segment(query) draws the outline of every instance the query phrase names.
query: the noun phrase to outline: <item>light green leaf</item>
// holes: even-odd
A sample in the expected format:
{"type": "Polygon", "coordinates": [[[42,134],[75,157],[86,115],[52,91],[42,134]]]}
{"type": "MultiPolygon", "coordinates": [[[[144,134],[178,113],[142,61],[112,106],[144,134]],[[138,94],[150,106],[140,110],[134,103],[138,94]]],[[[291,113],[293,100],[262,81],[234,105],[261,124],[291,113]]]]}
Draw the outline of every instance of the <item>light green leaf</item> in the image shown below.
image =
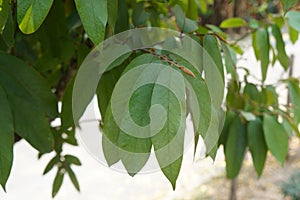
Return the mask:
{"type": "Polygon", "coordinates": [[[53,2],[53,0],[21,0],[23,1],[18,1],[17,6],[17,20],[21,31],[26,34],[30,34],[36,31],[41,25],[49,12],[53,2]]]}
{"type": "Polygon", "coordinates": [[[0,33],[1,35],[4,28],[8,17],[8,13],[9,9],[8,0],[1,0],[0,3],[0,33]]]}
{"type": "Polygon", "coordinates": [[[281,0],[281,2],[283,6],[285,13],[287,11],[295,5],[298,1],[299,0],[281,0]]]}
{"type": "Polygon", "coordinates": [[[286,52],[285,48],[285,44],[283,40],[280,28],[276,25],[272,25],[272,33],[276,40],[277,56],[278,59],[280,63],[284,68],[286,70],[288,69],[289,65],[289,59],[286,52]]]}
{"type": "Polygon", "coordinates": [[[300,32],[300,12],[296,11],[290,11],[288,12],[287,12],[285,17],[286,17],[290,26],[299,32],[300,32]]]}
{"type": "Polygon", "coordinates": [[[62,173],[60,167],[57,172],[56,176],[53,183],[52,194],[53,199],[56,196],[62,185],[64,177],[64,173],[62,173]]]}
{"type": "Polygon", "coordinates": [[[88,35],[95,45],[97,45],[103,41],[105,33],[105,29],[107,21],[107,0],[75,0],[77,10],[79,14],[84,27],[88,35]]]}
{"type": "Polygon", "coordinates": [[[0,116],[0,128],[1,126],[0,133],[0,183],[4,190],[5,190],[6,183],[9,177],[12,166],[13,160],[13,155],[14,135],[13,118],[12,114],[8,100],[7,95],[1,85],[0,86],[0,111],[1,109],[0,116]]]}
{"type": "Polygon", "coordinates": [[[252,121],[249,122],[247,128],[247,138],[249,149],[251,153],[254,166],[256,171],[259,176],[261,175],[264,167],[268,149],[265,141],[263,129],[261,120],[257,117],[256,120],[252,121]]]}
{"type": "Polygon", "coordinates": [[[227,177],[231,179],[234,179],[238,174],[241,168],[243,161],[246,148],[246,143],[247,143],[246,139],[247,135],[246,128],[246,124],[245,124],[241,121],[240,117],[237,116],[233,121],[230,127],[226,144],[225,152],[226,168],[227,177]]]}
{"type": "Polygon", "coordinates": [[[262,80],[264,81],[266,78],[268,67],[270,60],[270,55],[269,57],[270,50],[269,35],[267,29],[265,29],[261,28],[257,30],[255,36],[255,49],[259,51],[256,53],[258,57],[261,62],[261,66],[262,80]]]}
{"type": "Polygon", "coordinates": [[[197,20],[198,18],[198,9],[196,1],[199,1],[197,0],[188,0],[188,8],[186,14],[187,12],[187,17],[193,20],[197,20]]]}
{"type": "Polygon", "coordinates": [[[225,20],[220,24],[221,29],[222,28],[236,28],[244,26],[248,23],[247,22],[241,18],[230,18],[225,20]]]}
{"type": "Polygon", "coordinates": [[[230,73],[232,76],[234,80],[238,80],[238,75],[236,71],[236,66],[237,60],[235,52],[233,51],[231,47],[230,47],[226,44],[223,42],[221,42],[221,46],[224,53],[225,64],[227,73],[230,73]]]}
{"type": "Polygon", "coordinates": [[[107,3],[107,12],[108,17],[107,21],[110,26],[114,28],[115,25],[117,20],[118,8],[118,0],[108,0],[107,3]]]}
{"type": "Polygon", "coordinates": [[[288,151],[288,135],[285,130],[283,126],[277,121],[275,117],[269,115],[265,115],[263,119],[263,127],[265,139],[267,144],[268,148],[277,160],[282,164],[283,164],[286,158],[288,151]]]}
{"type": "Polygon", "coordinates": [[[182,32],[189,33],[196,31],[198,28],[197,22],[194,21],[186,17],[183,11],[179,5],[176,5],[174,8],[175,18],[176,16],[176,22],[179,27],[179,28],[182,32]]]}
{"type": "Polygon", "coordinates": [[[248,121],[254,121],[256,118],[254,114],[249,112],[241,111],[241,115],[248,121]]]}
{"type": "Polygon", "coordinates": [[[299,35],[299,32],[292,27],[290,26],[288,26],[289,30],[289,34],[291,42],[294,44],[295,44],[298,39],[299,35]]]}

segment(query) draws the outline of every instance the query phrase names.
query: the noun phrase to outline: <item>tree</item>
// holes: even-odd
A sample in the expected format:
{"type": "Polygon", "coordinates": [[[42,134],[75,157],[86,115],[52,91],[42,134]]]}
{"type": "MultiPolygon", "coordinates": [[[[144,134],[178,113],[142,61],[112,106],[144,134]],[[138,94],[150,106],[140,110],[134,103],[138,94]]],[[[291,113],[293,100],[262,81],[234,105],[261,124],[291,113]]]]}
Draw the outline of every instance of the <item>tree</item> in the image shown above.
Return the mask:
{"type": "Polygon", "coordinates": [[[189,0],[182,1],[174,0],[145,1],[127,0],[93,0],[88,3],[82,0],[28,1],[16,1],[2,0],[0,4],[0,104],[1,108],[0,153],[0,183],[4,189],[9,176],[13,160],[13,146],[19,139],[24,139],[40,152],[39,157],[54,150],[56,154],[46,167],[44,174],[56,167],[57,173],[53,185],[53,197],[57,194],[62,184],[65,174],[69,175],[76,189],[81,190],[71,165],[82,165],[74,155],[64,155],[62,146],[66,144],[77,145],[75,137],[75,129],[87,105],[96,92],[102,119],[99,125],[103,130],[103,149],[108,166],[121,160],[131,177],[139,172],[147,161],[153,145],[160,168],[175,189],[177,177],[179,173],[182,160],[185,120],[187,114],[191,115],[195,133],[194,140],[196,149],[199,137],[205,138],[208,156],[214,158],[219,145],[224,145],[227,178],[236,179],[242,165],[247,146],[251,153],[255,169],[260,177],[264,167],[267,151],[271,152],[280,163],[284,163],[288,150],[288,138],[294,131],[299,137],[300,110],[300,94],[299,79],[291,77],[280,82],[288,87],[291,104],[281,105],[278,100],[279,96],[275,86],[265,84],[269,65],[279,61],[285,71],[289,70],[290,60],[286,52],[281,28],[288,27],[290,39],[294,44],[298,39],[300,14],[294,7],[297,1],[266,1],[240,2],[189,0]],[[134,135],[135,129],[129,135],[120,126],[119,122],[126,127],[131,125],[123,111],[114,116],[114,95],[122,94],[122,90],[116,90],[126,73],[148,63],[155,63],[146,69],[149,74],[155,74],[155,69],[159,69],[155,81],[138,88],[128,98],[129,114],[135,123],[142,127],[150,125],[143,138],[134,135]],[[245,77],[239,77],[236,66],[238,54],[242,54],[242,49],[223,32],[228,29],[240,30],[242,34],[251,35],[256,58],[261,64],[261,78],[255,83],[248,80],[251,73],[245,69],[246,73],[245,77]],[[82,66],[96,64],[96,71],[100,65],[90,52],[99,53],[96,57],[107,61],[125,47],[138,47],[141,42],[143,48],[127,49],[125,54],[111,62],[105,70],[100,73],[102,77],[98,86],[91,84],[98,76],[90,72],[88,76],[82,76],[82,66]],[[177,30],[160,42],[155,28],[148,34],[149,27],[159,27],[177,30]],[[129,30],[141,32],[137,35],[133,34],[121,45],[110,38],[129,30]],[[230,16],[222,16],[221,10],[226,4],[234,13],[230,16]],[[226,101],[222,109],[222,101],[225,89],[225,82],[228,82],[226,101]],[[109,51],[104,51],[102,41],[110,41],[109,51]],[[150,39],[164,48],[145,45],[150,39]],[[51,126],[51,122],[60,118],[61,124],[56,127],[51,126]],[[167,79],[169,84],[165,83],[166,77],[162,72],[172,74],[173,78],[167,79]],[[166,153],[159,153],[166,145],[170,149],[166,153]],[[168,146],[174,138],[178,139],[172,148],[168,146]],[[272,35],[277,43],[273,46],[269,40],[272,35]],[[183,54],[192,48],[194,54],[183,54]],[[63,108],[58,112],[59,101],[63,108]],[[246,14],[244,8],[252,8],[246,14]],[[152,130],[156,130],[156,134],[152,136],[152,130]],[[173,87],[178,93],[170,91],[173,87]],[[171,152],[177,152],[175,158],[171,152]],[[193,61],[199,65],[195,68],[193,61]],[[155,107],[158,103],[162,107],[155,107]]]}

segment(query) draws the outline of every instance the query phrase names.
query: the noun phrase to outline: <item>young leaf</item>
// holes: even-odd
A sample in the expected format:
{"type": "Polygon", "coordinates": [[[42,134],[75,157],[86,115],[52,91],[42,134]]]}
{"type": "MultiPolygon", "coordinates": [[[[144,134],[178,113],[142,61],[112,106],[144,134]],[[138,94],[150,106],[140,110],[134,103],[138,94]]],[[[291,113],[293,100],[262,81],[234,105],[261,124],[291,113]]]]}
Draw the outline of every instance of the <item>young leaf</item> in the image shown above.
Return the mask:
{"type": "Polygon", "coordinates": [[[235,18],[230,18],[223,21],[220,25],[221,28],[236,28],[244,26],[247,24],[246,21],[241,18],[237,18],[237,17],[235,18]]]}
{"type": "Polygon", "coordinates": [[[266,145],[262,124],[261,120],[259,118],[255,118],[257,119],[249,122],[247,128],[247,138],[249,149],[251,153],[254,166],[256,171],[259,176],[261,175],[264,167],[268,149],[266,145]]]}
{"type": "Polygon", "coordinates": [[[261,66],[262,80],[264,81],[266,78],[267,73],[270,60],[270,56],[269,55],[270,51],[269,34],[267,30],[268,29],[266,29],[261,28],[257,30],[255,34],[255,43],[256,49],[258,49],[259,50],[258,57],[261,62],[261,66]]]}
{"type": "Polygon", "coordinates": [[[278,54],[277,56],[280,63],[284,68],[286,70],[288,69],[289,65],[289,59],[286,52],[285,47],[285,43],[284,43],[280,29],[275,23],[273,26],[272,24],[272,33],[276,40],[276,46],[278,54]]]}
{"type": "Polygon", "coordinates": [[[241,168],[243,161],[246,148],[246,143],[247,143],[246,139],[247,137],[246,128],[246,124],[244,124],[241,120],[239,116],[237,116],[233,121],[230,127],[226,144],[225,154],[226,166],[227,177],[231,179],[234,179],[238,174],[241,168]]]}
{"type": "Polygon", "coordinates": [[[79,14],[84,27],[88,35],[95,45],[97,45],[103,41],[105,33],[105,29],[107,21],[107,0],[89,0],[88,2],[85,0],[75,0],[77,10],[79,14]]]}
{"type": "Polygon", "coordinates": [[[43,173],[43,175],[47,174],[52,168],[53,170],[53,168],[55,165],[56,164],[59,162],[59,156],[56,156],[52,158],[47,165],[43,173]]]}
{"type": "Polygon", "coordinates": [[[8,100],[7,95],[4,90],[0,84],[0,111],[1,109],[0,116],[0,148],[0,183],[4,190],[5,190],[6,183],[9,177],[13,161],[13,155],[14,135],[13,118],[12,114],[8,100]]]}
{"type": "Polygon", "coordinates": [[[60,167],[57,172],[56,176],[53,183],[52,194],[53,199],[56,196],[62,185],[64,177],[65,174],[61,172],[61,171],[60,167]]]}
{"type": "Polygon", "coordinates": [[[285,130],[283,126],[277,121],[275,117],[269,115],[265,115],[263,119],[263,127],[265,139],[267,144],[268,148],[277,160],[282,164],[283,164],[286,158],[288,151],[288,135],[285,130]]]}
{"type": "Polygon", "coordinates": [[[291,42],[294,44],[295,44],[298,39],[299,35],[299,32],[292,27],[290,26],[288,26],[289,30],[289,34],[291,42]]]}
{"type": "Polygon", "coordinates": [[[49,12],[53,2],[53,0],[25,0],[21,1],[18,1],[17,6],[17,20],[21,31],[26,34],[30,34],[36,31],[41,25],[45,19],[48,13],[49,12]]]}
{"type": "Polygon", "coordinates": [[[80,161],[77,157],[70,155],[66,155],[65,158],[65,162],[70,163],[68,164],[73,164],[79,166],[81,166],[81,162],[80,161]]]}

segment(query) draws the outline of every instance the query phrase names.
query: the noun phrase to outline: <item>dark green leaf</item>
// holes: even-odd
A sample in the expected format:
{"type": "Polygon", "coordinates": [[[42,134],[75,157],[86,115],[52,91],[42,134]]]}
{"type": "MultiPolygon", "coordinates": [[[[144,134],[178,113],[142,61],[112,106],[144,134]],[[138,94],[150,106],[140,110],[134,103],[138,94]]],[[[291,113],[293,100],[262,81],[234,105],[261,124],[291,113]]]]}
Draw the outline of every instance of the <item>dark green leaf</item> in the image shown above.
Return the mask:
{"type": "Polygon", "coordinates": [[[24,0],[22,1],[18,1],[17,6],[17,19],[19,26],[20,29],[23,33],[28,34],[35,32],[41,25],[45,19],[48,13],[49,12],[53,2],[53,0],[24,0]]]}
{"type": "Polygon", "coordinates": [[[73,165],[81,166],[81,162],[80,161],[77,157],[70,155],[66,155],[65,157],[65,161],[70,164],[75,164],[73,165]]]}
{"type": "Polygon", "coordinates": [[[47,174],[52,168],[53,170],[53,168],[60,160],[59,161],[59,156],[56,156],[50,160],[45,169],[43,173],[43,175],[47,174]]]}
{"type": "Polygon", "coordinates": [[[265,139],[267,144],[268,148],[277,160],[282,164],[283,164],[286,158],[288,151],[288,135],[285,130],[283,126],[277,121],[275,117],[269,115],[265,115],[263,121],[263,127],[265,139]]]}
{"type": "Polygon", "coordinates": [[[115,25],[117,20],[118,8],[118,0],[108,0],[107,3],[107,9],[108,17],[107,21],[110,26],[114,28],[115,25]]]}
{"type": "Polygon", "coordinates": [[[4,190],[5,190],[6,183],[9,177],[13,161],[13,155],[14,135],[13,118],[12,114],[8,100],[7,95],[1,85],[0,86],[0,111],[1,109],[0,116],[0,128],[1,126],[0,133],[0,183],[4,190]]]}
{"type": "Polygon", "coordinates": [[[231,111],[227,111],[226,113],[224,125],[219,139],[219,145],[224,145],[224,151],[226,147],[226,144],[230,128],[233,121],[236,117],[236,113],[231,111]]]}
{"type": "Polygon", "coordinates": [[[68,167],[67,170],[69,176],[74,186],[77,190],[78,191],[80,191],[80,186],[78,182],[77,178],[71,167],[68,167]]]}
{"type": "Polygon", "coordinates": [[[243,161],[246,148],[246,142],[247,144],[246,136],[247,138],[246,125],[241,121],[240,117],[237,116],[233,121],[230,127],[227,140],[226,143],[225,153],[226,167],[227,177],[231,179],[235,179],[238,174],[241,168],[243,161]]]}
{"type": "Polygon", "coordinates": [[[82,0],[75,0],[76,6],[82,22],[85,29],[88,35],[95,45],[99,45],[98,44],[103,41],[105,33],[105,29],[107,21],[107,0],[88,0],[90,1],[82,0]]]}
{"type": "Polygon", "coordinates": [[[288,69],[289,65],[289,59],[286,52],[285,48],[285,44],[283,40],[280,28],[276,25],[274,24],[272,27],[272,33],[276,40],[276,44],[277,52],[278,53],[277,57],[279,61],[286,71],[288,69]]]}
{"type": "Polygon", "coordinates": [[[4,27],[6,23],[8,17],[8,13],[9,9],[8,0],[2,0],[0,3],[0,34],[2,34],[4,27]]]}
{"type": "Polygon", "coordinates": [[[127,1],[122,0],[118,0],[118,11],[116,24],[115,29],[115,33],[119,33],[125,31],[129,29],[129,17],[128,8],[126,2],[127,1]]]}
{"type": "Polygon", "coordinates": [[[64,173],[61,172],[61,169],[58,169],[56,176],[53,183],[52,194],[53,199],[56,196],[62,185],[64,177],[64,173]]]}
{"type": "Polygon", "coordinates": [[[251,153],[253,161],[254,166],[259,177],[262,173],[264,167],[268,149],[265,141],[263,129],[261,120],[257,117],[255,121],[250,121],[247,127],[247,138],[249,149],[251,153]]]}

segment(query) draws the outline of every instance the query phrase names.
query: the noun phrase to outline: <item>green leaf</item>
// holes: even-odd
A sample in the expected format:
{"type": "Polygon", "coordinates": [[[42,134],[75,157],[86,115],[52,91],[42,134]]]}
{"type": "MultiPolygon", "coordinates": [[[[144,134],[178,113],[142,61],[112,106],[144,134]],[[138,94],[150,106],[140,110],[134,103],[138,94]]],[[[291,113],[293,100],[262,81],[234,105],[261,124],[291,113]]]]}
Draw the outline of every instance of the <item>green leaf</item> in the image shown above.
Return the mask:
{"type": "Polygon", "coordinates": [[[287,11],[295,5],[298,1],[299,0],[281,0],[281,2],[283,6],[285,13],[287,11]]]}
{"type": "Polygon", "coordinates": [[[297,125],[298,124],[300,123],[300,89],[298,80],[294,79],[290,79],[288,82],[288,88],[289,94],[291,98],[291,101],[294,107],[292,110],[292,111],[294,115],[294,119],[297,125]]]}
{"type": "Polygon", "coordinates": [[[117,20],[118,8],[118,0],[108,0],[107,3],[107,13],[108,17],[107,21],[110,26],[114,28],[115,25],[117,20]]]}
{"type": "Polygon", "coordinates": [[[224,53],[225,64],[227,73],[230,73],[232,76],[234,80],[238,80],[238,75],[236,71],[236,66],[237,60],[236,55],[232,49],[232,48],[228,46],[228,45],[223,42],[221,42],[222,49],[224,53]]]}
{"type": "Polygon", "coordinates": [[[4,41],[8,47],[13,47],[14,43],[14,35],[15,31],[14,22],[11,9],[9,9],[8,12],[8,16],[5,27],[2,34],[2,37],[4,41]]]}
{"type": "Polygon", "coordinates": [[[233,121],[230,127],[226,144],[225,152],[226,168],[227,177],[230,179],[235,179],[238,174],[241,168],[243,161],[246,148],[246,143],[247,143],[246,139],[247,135],[246,128],[246,124],[245,124],[241,121],[240,117],[237,116],[233,121]]]}
{"type": "Polygon", "coordinates": [[[61,128],[64,132],[65,131],[70,127],[76,126],[75,125],[73,118],[72,105],[72,95],[75,78],[73,78],[69,83],[62,98],[62,108],[60,116],[61,118],[61,128]]]}
{"type": "Polygon", "coordinates": [[[42,153],[49,152],[53,149],[54,142],[48,119],[45,115],[56,117],[57,115],[57,101],[55,96],[54,96],[45,80],[34,70],[20,60],[12,56],[5,54],[0,54],[0,82],[2,86],[7,92],[7,94],[12,111],[15,130],[17,134],[26,139],[31,145],[42,153]]]}
{"type": "Polygon", "coordinates": [[[269,115],[265,115],[263,119],[263,127],[265,139],[267,144],[268,148],[277,160],[282,164],[283,164],[286,158],[288,151],[288,135],[285,130],[283,126],[277,121],[275,117],[269,115]]]}
{"type": "Polygon", "coordinates": [[[49,12],[53,2],[53,0],[25,0],[21,1],[18,1],[17,6],[17,20],[21,31],[26,34],[30,34],[36,31],[41,25],[49,12]]]}
{"type": "Polygon", "coordinates": [[[218,43],[217,39],[214,36],[210,35],[206,35],[204,38],[203,46],[204,48],[208,53],[211,57],[218,68],[222,77],[222,78],[224,82],[224,72],[222,60],[221,53],[218,43]]]}
{"type": "Polygon", "coordinates": [[[256,118],[254,114],[249,112],[241,111],[241,115],[248,121],[254,121],[256,118]]]}
{"type": "Polygon", "coordinates": [[[68,164],[73,164],[79,166],[81,166],[81,162],[80,161],[77,157],[70,155],[66,155],[65,158],[65,162],[70,163],[68,164]]]}
{"type": "Polygon", "coordinates": [[[58,169],[56,176],[53,183],[52,194],[53,199],[56,196],[62,185],[64,177],[64,173],[61,172],[61,169],[58,169]]]}
{"type": "Polygon", "coordinates": [[[9,9],[8,0],[1,0],[0,3],[0,34],[2,34],[4,28],[8,17],[8,13],[9,9]]]}
{"type": "Polygon", "coordinates": [[[235,112],[229,111],[226,112],[226,113],[224,125],[222,129],[222,130],[219,140],[219,145],[224,145],[224,151],[226,148],[226,144],[230,128],[233,121],[236,117],[237,116],[235,112]]]}
{"type": "Polygon", "coordinates": [[[245,111],[252,111],[258,109],[259,105],[260,102],[261,104],[262,98],[262,94],[261,94],[256,86],[257,85],[255,85],[251,83],[247,83],[244,89],[244,96],[249,99],[251,100],[249,101],[254,101],[253,103],[257,103],[257,107],[256,107],[251,103],[250,102],[246,102],[245,107],[245,111]]]}
{"type": "Polygon", "coordinates": [[[56,156],[52,158],[47,165],[43,173],[43,175],[47,174],[52,168],[53,170],[53,168],[60,160],[59,161],[59,156],[56,156]]]}
{"type": "Polygon", "coordinates": [[[258,57],[261,62],[261,67],[262,79],[263,81],[267,78],[266,77],[270,60],[270,55],[269,57],[270,50],[269,35],[267,29],[266,29],[261,28],[257,30],[255,34],[255,45],[257,53],[256,53],[258,57]]]}
{"type": "Polygon", "coordinates": [[[144,2],[137,2],[139,3],[134,3],[133,7],[132,20],[134,25],[137,26],[145,25],[145,23],[146,23],[148,19],[150,14],[144,10],[144,2]]]}
{"type": "Polygon", "coordinates": [[[4,190],[5,190],[6,183],[9,177],[12,166],[13,160],[13,155],[14,135],[13,118],[9,103],[9,101],[7,97],[7,95],[1,85],[0,86],[0,111],[1,109],[0,116],[0,128],[1,126],[0,133],[0,183],[4,190]]]}
{"type": "Polygon", "coordinates": [[[199,1],[197,0],[188,0],[188,4],[187,17],[193,20],[197,20],[198,18],[198,9],[196,1],[199,1]]]}
{"type": "Polygon", "coordinates": [[[80,191],[80,186],[76,176],[71,167],[67,167],[67,169],[66,169],[70,178],[70,179],[74,186],[77,190],[78,191],[80,191]]]}
{"type": "Polygon", "coordinates": [[[290,26],[288,26],[289,30],[289,34],[291,42],[294,44],[295,44],[298,39],[299,35],[299,32],[290,26]]]}
{"type": "Polygon", "coordinates": [[[287,12],[285,17],[287,18],[288,22],[291,27],[299,32],[300,32],[300,12],[296,11],[291,11],[287,12]]]}
{"type": "Polygon", "coordinates": [[[235,18],[230,18],[223,21],[220,25],[221,28],[236,28],[244,26],[247,24],[246,21],[241,18],[237,18],[237,17],[235,18]]]}
{"type": "Polygon", "coordinates": [[[268,149],[265,141],[264,134],[264,133],[261,120],[259,118],[255,118],[257,119],[249,122],[247,128],[247,138],[249,149],[251,153],[254,166],[256,171],[259,176],[261,176],[265,163],[268,149]]]}
{"type": "Polygon", "coordinates": [[[280,63],[284,68],[286,70],[288,69],[289,65],[289,59],[286,52],[285,47],[285,43],[284,43],[280,29],[276,24],[272,25],[272,33],[276,40],[276,46],[278,55],[277,56],[280,63]]]}
{"type": "Polygon", "coordinates": [[[105,33],[105,29],[107,21],[107,0],[88,0],[90,1],[82,0],[75,0],[76,7],[79,14],[84,27],[88,35],[95,45],[97,45],[103,41],[105,33]]]}
{"type": "Polygon", "coordinates": [[[127,1],[119,0],[118,1],[118,11],[116,24],[115,29],[115,33],[119,33],[125,31],[129,29],[129,17],[128,8],[126,2],[127,1]]]}
{"type": "Polygon", "coordinates": [[[175,18],[176,16],[176,22],[179,27],[179,28],[182,32],[189,33],[193,32],[199,29],[198,28],[197,22],[194,21],[190,19],[186,18],[186,17],[183,11],[179,5],[176,5],[174,8],[175,18]]]}

